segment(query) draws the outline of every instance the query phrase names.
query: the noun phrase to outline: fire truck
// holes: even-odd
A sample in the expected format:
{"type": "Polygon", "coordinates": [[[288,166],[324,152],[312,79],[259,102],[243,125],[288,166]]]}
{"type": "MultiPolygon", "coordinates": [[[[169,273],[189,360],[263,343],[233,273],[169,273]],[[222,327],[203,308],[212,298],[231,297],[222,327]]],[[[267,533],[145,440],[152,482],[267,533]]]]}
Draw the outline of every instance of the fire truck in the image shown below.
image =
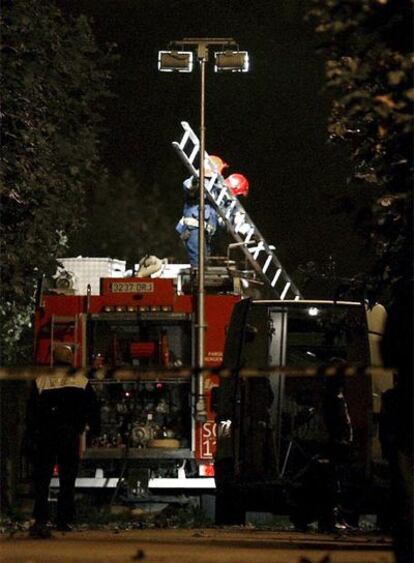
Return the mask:
{"type": "MultiPolygon", "coordinates": [[[[207,409],[207,420],[195,421],[193,400],[195,383],[192,370],[195,352],[195,309],[194,274],[189,265],[164,265],[161,277],[138,277],[125,271],[125,262],[106,258],[60,258],[61,267],[52,283],[41,292],[35,318],[35,364],[53,367],[53,349],[62,344],[70,346],[73,351],[73,367],[87,370],[101,402],[102,434],[92,440],[86,435],[82,456],[87,476],[78,480],[78,485],[100,486],[96,475],[114,475],[112,486],[117,482],[124,459],[127,454],[129,473],[134,466],[142,487],[157,489],[214,488],[213,456],[215,449],[215,422],[210,399],[212,390],[218,383],[218,376],[209,370],[204,378],[204,391],[207,409]],[[114,377],[113,373],[124,373],[123,382],[114,377]]],[[[240,279],[237,275],[230,276],[224,266],[214,266],[206,269],[206,292],[205,301],[206,321],[204,366],[213,370],[222,363],[226,329],[234,304],[242,298],[240,279]]]]}
{"type": "MultiPolygon", "coordinates": [[[[261,368],[274,366],[319,364],[329,358],[317,356],[323,351],[346,360],[379,364],[378,347],[385,320],[385,311],[380,307],[370,311],[362,303],[306,302],[275,254],[275,247],[268,244],[239,201],[231,192],[220,173],[216,170],[206,184],[206,194],[233,239],[226,257],[208,264],[205,270],[205,332],[203,378],[195,367],[197,323],[197,269],[187,264],[162,264],[158,270],[143,276],[138,267],[127,271],[125,262],[108,258],[61,258],[60,267],[52,282],[40,290],[35,320],[35,363],[53,367],[53,349],[62,343],[72,348],[75,368],[87,370],[101,403],[102,433],[93,439],[86,434],[82,450],[82,471],[76,486],[88,488],[112,488],[115,496],[123,489],[124,498],[136,499],[139,494],[178,491],[214,492],[217,484],[219,505],[231,520],[236,517],[229,501],[247,487],[254,491],[244,505],[254,504],[255,497],[270,498],[263,486],[255,491],[249,475],[239,468],[268,456],[268,442],[258,440],[256,448],[247,448],[255,418],[249,409],[253,404],[238,371],[243,367],[261,368]],[[206,405],[206,420],[197,420],[195,414],[200,381],[206,405]],[[237,430],[240,443],[233,440],[230,447],[222,426],[229,423],[237,430]],[[233,371],[233,378],[222,378],[218,368],[224,365],[233,371]],[[228,464],[232,469],[215,475],[215,458],[217,467],[228,464]],[[243,253],[243,262],[230,259],[234,250],[243,253]],[[330,341],[335,327],[335,346],[323,346],[323,339],[330,341]],[[216,420],[222,433],[217,437],[216,420]]],[[[295,384],[278,376],[271,379],[273,398],[273,446],[277,446],[272,459],[280,478],[288,475],[293,457],[303,446],[298,439],[281,443],[282,421],[297,415],[302,408],[315,409],[319,389],[317,383],[309,390],[310,402],[296,395],[298,389],[306,388],[299,373],[295,384]],[[284,408],[290,392],[291,408],[284,408]]],[[[183,121],[183,136],[173,146],[191,174],[198,176],[196,161],[199,150],[199,140],[189,125],[183,121]]],[[[389,383],[382,381],[380,385],[366,385],[360,395],[356,384],[354,397],[367,399],[356,407],[358,413],[378,413],[380,395],[389,383]]],[[[362,426],[361,453],[371,447],[371,423],[364,419],[362,426]]],[[[321,431],[313,421],[311,442],[321,431]]],[[[206,152],[204,160],[213,172],[214,164],[206,152]]],[[[252,481],[260,481],[263,477],[259,470],[252,481]]],[[[260,383],[248,386],[261,393],[260,383]]],[[[272,469],[258,461],[263,471],[272,469]]]]}
{"type": "MultiPolygon", "coordinates": [[[[78,258],[60,258],[61,267],[54,279],[40,294],[35,319],[35,364],[54,367],[53,349],[63,343],[73,350],[73,367],[87,372],[100,400],[102,425],[101,434],[92,438],[86,434],[82,447],[82,464],[76,487],[84,489],[108,489],[131,500],[141,493],[147,495],[182,493],[209,495],[217,493],[218,507],[231,522],[238,521],[228,499],[241,498],[240,488],[249,490],[249,480],[244,473],[254,459],[265,461],[272,451],[268,444],[249,437],[254,434],[251,407],[265,420],[268,406],[251,397],[269,392],[262,378],[244,381],[238,374],[242,367],[264,369],[281,366],[318,368],[332,356],[363,365],[380,365],[379,344],[385,321],[385,311],[380,305],[369,311],[362,303],[349,302],[294,300],[257,300],[257,285],[232,263],[206,267],[204,388],[207,416],[204,421],[196,420],[195,411],[197,373],[195,369],[196,297],[196,273],[189,265],[164,265],[159,277],[138,277],[125,269],[125,262],[106,258],[78,258]],[[231,485],[215,468],[224,462],[240,468],[231,473],[231,485]],[[222,428],[231,422],[244,446],[232,441],[229,454],[228,435],[222,428]],[[231,370],[231,378],[221,372],[223,366],[231,370]]],[[[274,465],[278,468],[283,483],[292,464],[295,471],[313,457],[323,434],[323,424],[316,414],[323,389],[320,376],[310,377],[299,369],[295,377],[270,374],[274,440],[273,465],[258,461],[261,470],[271,472],[274,465]],[[289,442],[284,436],[294,436],[283,427],[288,419],[296,420],[307,409],[310,419],[289,442]],[[298,460],[293,457],[307,448],[310,452],[298,460]]],[[[381,393],[392,384],[389,373],[377,378],[351,378],[347,392],[352,394],[350,405],[358,439],[359,470],[369,474],[373,461],[380,458],[377,423],[381,393]]],[[[265,500],[284,507],[264,486],[253,494],[252,507],[259,507],[259,492],[265,500]]],[[[56,476],[52,481],[52,488],[59,486],[56,476]]]]}

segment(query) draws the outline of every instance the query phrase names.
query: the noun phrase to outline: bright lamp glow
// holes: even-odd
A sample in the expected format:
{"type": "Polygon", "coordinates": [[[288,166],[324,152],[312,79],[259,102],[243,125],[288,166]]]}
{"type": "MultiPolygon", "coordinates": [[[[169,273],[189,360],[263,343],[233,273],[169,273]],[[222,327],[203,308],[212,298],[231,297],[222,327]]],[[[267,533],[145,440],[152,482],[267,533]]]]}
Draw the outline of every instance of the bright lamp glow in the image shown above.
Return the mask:
{"type": "Polygon", "coordinates": [[[227,71],[234,72],[247,72],[249,69],[249,59],[247,51],[225,51],[221,52],[215,52],[215,64],[214,68],[215,72],[223,72],[227,71]]]}
{"type": "Polygon", "coordinates": [[[319,309],[316,307],[310,307],[308,310],[309,317],[310,316],[318,316],[319,314],[319,309]]]}
{"type": "Polygon", "coordinates": [[[193,68],[193,52],[189,51],[159,51],[158,56],[158,70],[164,72],[192,72],[193,68]]]}

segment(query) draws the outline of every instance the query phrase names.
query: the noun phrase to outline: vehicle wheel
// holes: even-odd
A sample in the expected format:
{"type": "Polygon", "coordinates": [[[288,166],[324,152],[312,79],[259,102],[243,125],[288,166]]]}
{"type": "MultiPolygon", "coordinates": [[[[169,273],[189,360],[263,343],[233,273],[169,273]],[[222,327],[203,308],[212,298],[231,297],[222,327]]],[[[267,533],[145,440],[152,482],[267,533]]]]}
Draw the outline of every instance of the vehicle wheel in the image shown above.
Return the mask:
{"type": "Polygon", "coordinates": [[[245,509],[243,499],[234,491],[226,489],[224,490],[218,490],[216,493],[215,516],[215,523],[218,525],[245,525],[245,509]]]}

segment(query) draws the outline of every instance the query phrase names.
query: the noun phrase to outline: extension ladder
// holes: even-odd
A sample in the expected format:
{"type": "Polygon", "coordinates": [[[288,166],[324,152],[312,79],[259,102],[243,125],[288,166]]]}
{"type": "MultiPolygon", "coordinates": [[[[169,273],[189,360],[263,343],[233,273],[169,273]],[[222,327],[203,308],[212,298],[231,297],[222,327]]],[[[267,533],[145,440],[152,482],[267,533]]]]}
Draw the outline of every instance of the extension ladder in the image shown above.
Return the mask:
{"type": "MultiPolygon", "coordinates": [[[[254,270],[265,283],[281,300],[290,299],[298,300],[302,297],[299,291],[283,268],[280,262],[274,253],[274,246],[268,245],[238,199],[231,192],[225,183],[222,175],[215,171],[210,178],[206,179],[205,186],[206,194],[227,227],[227,229],[243,252],[247,260],[254,270]]],[[[198,177],[199,173],[195,165],[200,148],[200,140],[187,122],[181,122],[184,132],[179,142],[174,141],[172,145],[192,175],[198,177]]],[[[206,151],[204,163],[214,171],[215,167],[206,151]]]]}

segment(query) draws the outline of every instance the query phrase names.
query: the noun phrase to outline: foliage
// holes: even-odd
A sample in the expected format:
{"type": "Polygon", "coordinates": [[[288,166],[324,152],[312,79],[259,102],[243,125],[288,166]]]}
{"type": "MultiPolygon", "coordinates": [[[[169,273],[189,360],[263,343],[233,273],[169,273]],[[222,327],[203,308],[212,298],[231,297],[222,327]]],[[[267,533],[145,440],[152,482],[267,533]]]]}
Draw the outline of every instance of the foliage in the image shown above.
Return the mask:
{"type": "Polygon", "coordinates": [[[2,362],[11,362],[14,358],[15,345],[28,321],[36,278],[56,268],[55,259],[66,245],[70,234],[80,228],[83,218],[85,192],[91,188],[101,172],[99,161],[100,102],[107,93],[108,66],[111,53],[103,54],[97,48],[87,20],[83,17],[66,19],[50,0],[16,0],[4,4],[1,19],[3,28],[2,41],[3,70],[2,83],[3,103],[1,113],[3,122],[2,149],[2,167],[0,175],[1,221],[0,229],[2,258],[0,316],[2,323],[2,362]]]}
{"type": "Polygon", "coordinates": [[[329,120],[329,133],[332,141],[346,142],[350,149],[355,179],[359,181],[362,189],[369,190],[369,183],[375,187],[371,209],[360,209],[358,216],[360,222],[364,221],[365,233],[374,243],[378,252],[378,260],[374,274],[382,284],[389,285],[402,276],[411,276],[412,210],[412,140],[414,120],[413,112],[414,90],[412,79],[413,63],[411,21],[412,23],[412,0],[312,0],[313,6],[309,16],[315,23],[317,33],[321,36],[323,50],[327,56],[326,69],[327,85],[334,97],[329,120]]]}
{"type": "Polygon", "coordinates": [[[69,255],[100,256],[124,259],[132,266],[148,253],[162,258],[174,256],[180,258],[184,256],[179,237],[175,230],[175,225],[179,218],[181,211],[180,206],[174,211],[172,202],[164,183],[147,186],[132,172],[127,170],[120,176],[107,176],[102,181],[90,198],[88,207],[90,211],[86,226],[72,242],[65,254],[69,255]]]}

